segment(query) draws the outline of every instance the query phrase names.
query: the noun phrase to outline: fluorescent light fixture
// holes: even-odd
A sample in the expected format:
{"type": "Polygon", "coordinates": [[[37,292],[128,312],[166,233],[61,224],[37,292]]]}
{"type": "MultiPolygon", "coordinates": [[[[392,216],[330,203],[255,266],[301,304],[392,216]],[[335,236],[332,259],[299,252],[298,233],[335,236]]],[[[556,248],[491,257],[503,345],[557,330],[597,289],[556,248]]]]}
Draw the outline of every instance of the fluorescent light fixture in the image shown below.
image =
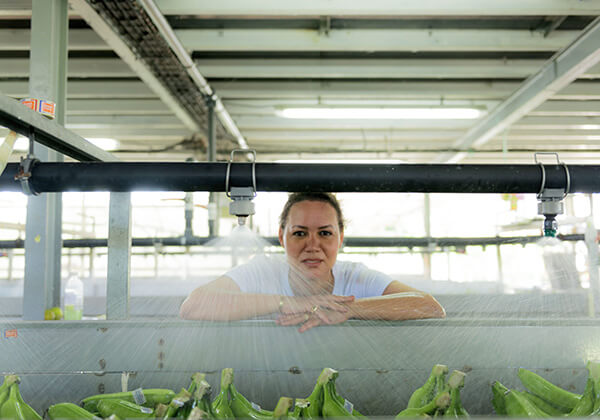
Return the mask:
{"type": "Polygon", "coordinates": [[[411,108],[328,108],[314,107],[312,108],[287,108],[277,111],[276,114],[284,118],[301,119],[474,119],[479,118],[482,114],[481,109],[471,108],[441,108],[437,107],[411,108]]]}
{"type": "MultiPolygon", "coordinates": [[[[110,151],[118,149],[119,143],[117,140],[110,138],[87,138],[88,141],[98,147],[106,151],[110,151]]],[[[14,152],[15,151],[25,152],[29,150],[29,139],[25,137],[18,137],[13,148],[14,152]]]]}
{"type": "Polygon", "coordinates": [[[93,144],[97,147],[102,149],[106,151],[112,151],[117,149],[120,143],[116,140],[111,138],[86,138],[89,142],[93,144]]]}
{"type": "Polygon", "coordinates": [[[18,137],[15,142],[14,146],[13,147],[13,151],[18,151],[23,152],[28,150],[29,148],[29,139],[25,137],[18,137]]]}

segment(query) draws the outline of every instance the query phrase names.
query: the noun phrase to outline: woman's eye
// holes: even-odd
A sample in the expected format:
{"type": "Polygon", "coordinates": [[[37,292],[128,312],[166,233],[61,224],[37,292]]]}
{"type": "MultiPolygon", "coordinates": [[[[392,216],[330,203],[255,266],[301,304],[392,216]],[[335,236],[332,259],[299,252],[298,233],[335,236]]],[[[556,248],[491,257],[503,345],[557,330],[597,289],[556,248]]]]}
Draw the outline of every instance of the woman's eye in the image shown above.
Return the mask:
{"type": "Polygon", "coordinates": [[[295,231],[291,234],[294,236],[298,236],[300,237],[305,236],[305,232],[303,231],[295,231]]]}
{"type": "Polygon", "coordinates": [[[328,231],[321,231],[319,232],[321,236],[331,236],[332,234],[332,232],[328,231]]]}

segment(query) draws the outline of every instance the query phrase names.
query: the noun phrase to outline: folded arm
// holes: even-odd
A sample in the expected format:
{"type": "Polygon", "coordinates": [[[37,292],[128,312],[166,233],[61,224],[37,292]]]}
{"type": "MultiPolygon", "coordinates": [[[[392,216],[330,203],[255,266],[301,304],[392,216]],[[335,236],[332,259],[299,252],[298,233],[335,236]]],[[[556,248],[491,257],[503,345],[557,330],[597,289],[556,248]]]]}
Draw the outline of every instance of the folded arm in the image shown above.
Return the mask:
{"type": "Polygon", "coordinates": [[[402,320],[432,318],[441,318],[445,317],[445,312],[442,306],[430,295],[412,288],[397,281],[394,281],[387,286],[382,296],[380,296],[358,299],[348,305],[351,318],[369,320],[402,320]]]}
{"type": "Polygon", "coordinates": [[[223,276],[194,290],[186,299],[180,307],[180,317],[186,319],[220,321],[229,321],[246,319],[279,311],[280,296],[276,295],[254,294],[243,293],[237,284],[229,277],[223,276]]]}
{"type": "Polygon", "coordinates": [[[184,319],[196,320],[229,321],[241,320],[274,313],[291,314],[297,313],[302,314],[308,312],[313,308],[321,307],[338,312],[348,312],[349,310],[346,305],[354,301],[354,297],[350,296],[320,295],[296,297],[266,294],[255,294],[242,292],[238,285],[230,278],[225,275],[211,282],[195,289],[182,304],[180,310],[180,317],[184,319]]]}

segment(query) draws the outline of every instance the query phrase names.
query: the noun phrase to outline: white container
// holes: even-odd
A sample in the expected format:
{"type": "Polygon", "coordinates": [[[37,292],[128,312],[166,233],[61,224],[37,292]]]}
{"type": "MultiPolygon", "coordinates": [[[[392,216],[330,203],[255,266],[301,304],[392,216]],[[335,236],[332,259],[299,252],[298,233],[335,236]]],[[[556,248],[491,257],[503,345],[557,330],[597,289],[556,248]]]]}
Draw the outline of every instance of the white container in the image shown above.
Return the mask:
{"type": "Polygon", "coordinates": [[[84,291],[83,283],[75,273],[71,273],[66,283],[64,292],[63,307],[64,320],[82,320],[83,309],[84,291]]]}

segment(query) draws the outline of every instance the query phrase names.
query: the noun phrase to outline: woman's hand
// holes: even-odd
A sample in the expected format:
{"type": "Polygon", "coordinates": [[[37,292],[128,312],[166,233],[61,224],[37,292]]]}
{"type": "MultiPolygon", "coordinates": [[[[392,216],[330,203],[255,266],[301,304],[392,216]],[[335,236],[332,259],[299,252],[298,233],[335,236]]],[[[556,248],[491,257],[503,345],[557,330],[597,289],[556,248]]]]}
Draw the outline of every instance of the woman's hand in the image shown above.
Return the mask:
{"type": "Polygon", "coordinates": [[[309,314],[315,310],[315,308],[325,309],[331,311],[340,312],[344,313],[349,311],[347,305],[355,300],[354,296],[324,295],[310,295],[312,296],[294,297],[282,297],[282,304],[279,311],[284,315],[301,315],[303,319],[304,314],[309,314]]]}
{"type": "Polygon", "coordinates": [[[340,311],[324,309],[317,306],[315,310],[311,310],[310,312],[304,313],[286,314],[280,315],[276,321],[278,325],[287,326],[302,324],[298,332],[304,332],[314,327],[321,325],[329,325],[342,323],[349,319],[350,315],[346,307],[346,311],[340,311]]]}

